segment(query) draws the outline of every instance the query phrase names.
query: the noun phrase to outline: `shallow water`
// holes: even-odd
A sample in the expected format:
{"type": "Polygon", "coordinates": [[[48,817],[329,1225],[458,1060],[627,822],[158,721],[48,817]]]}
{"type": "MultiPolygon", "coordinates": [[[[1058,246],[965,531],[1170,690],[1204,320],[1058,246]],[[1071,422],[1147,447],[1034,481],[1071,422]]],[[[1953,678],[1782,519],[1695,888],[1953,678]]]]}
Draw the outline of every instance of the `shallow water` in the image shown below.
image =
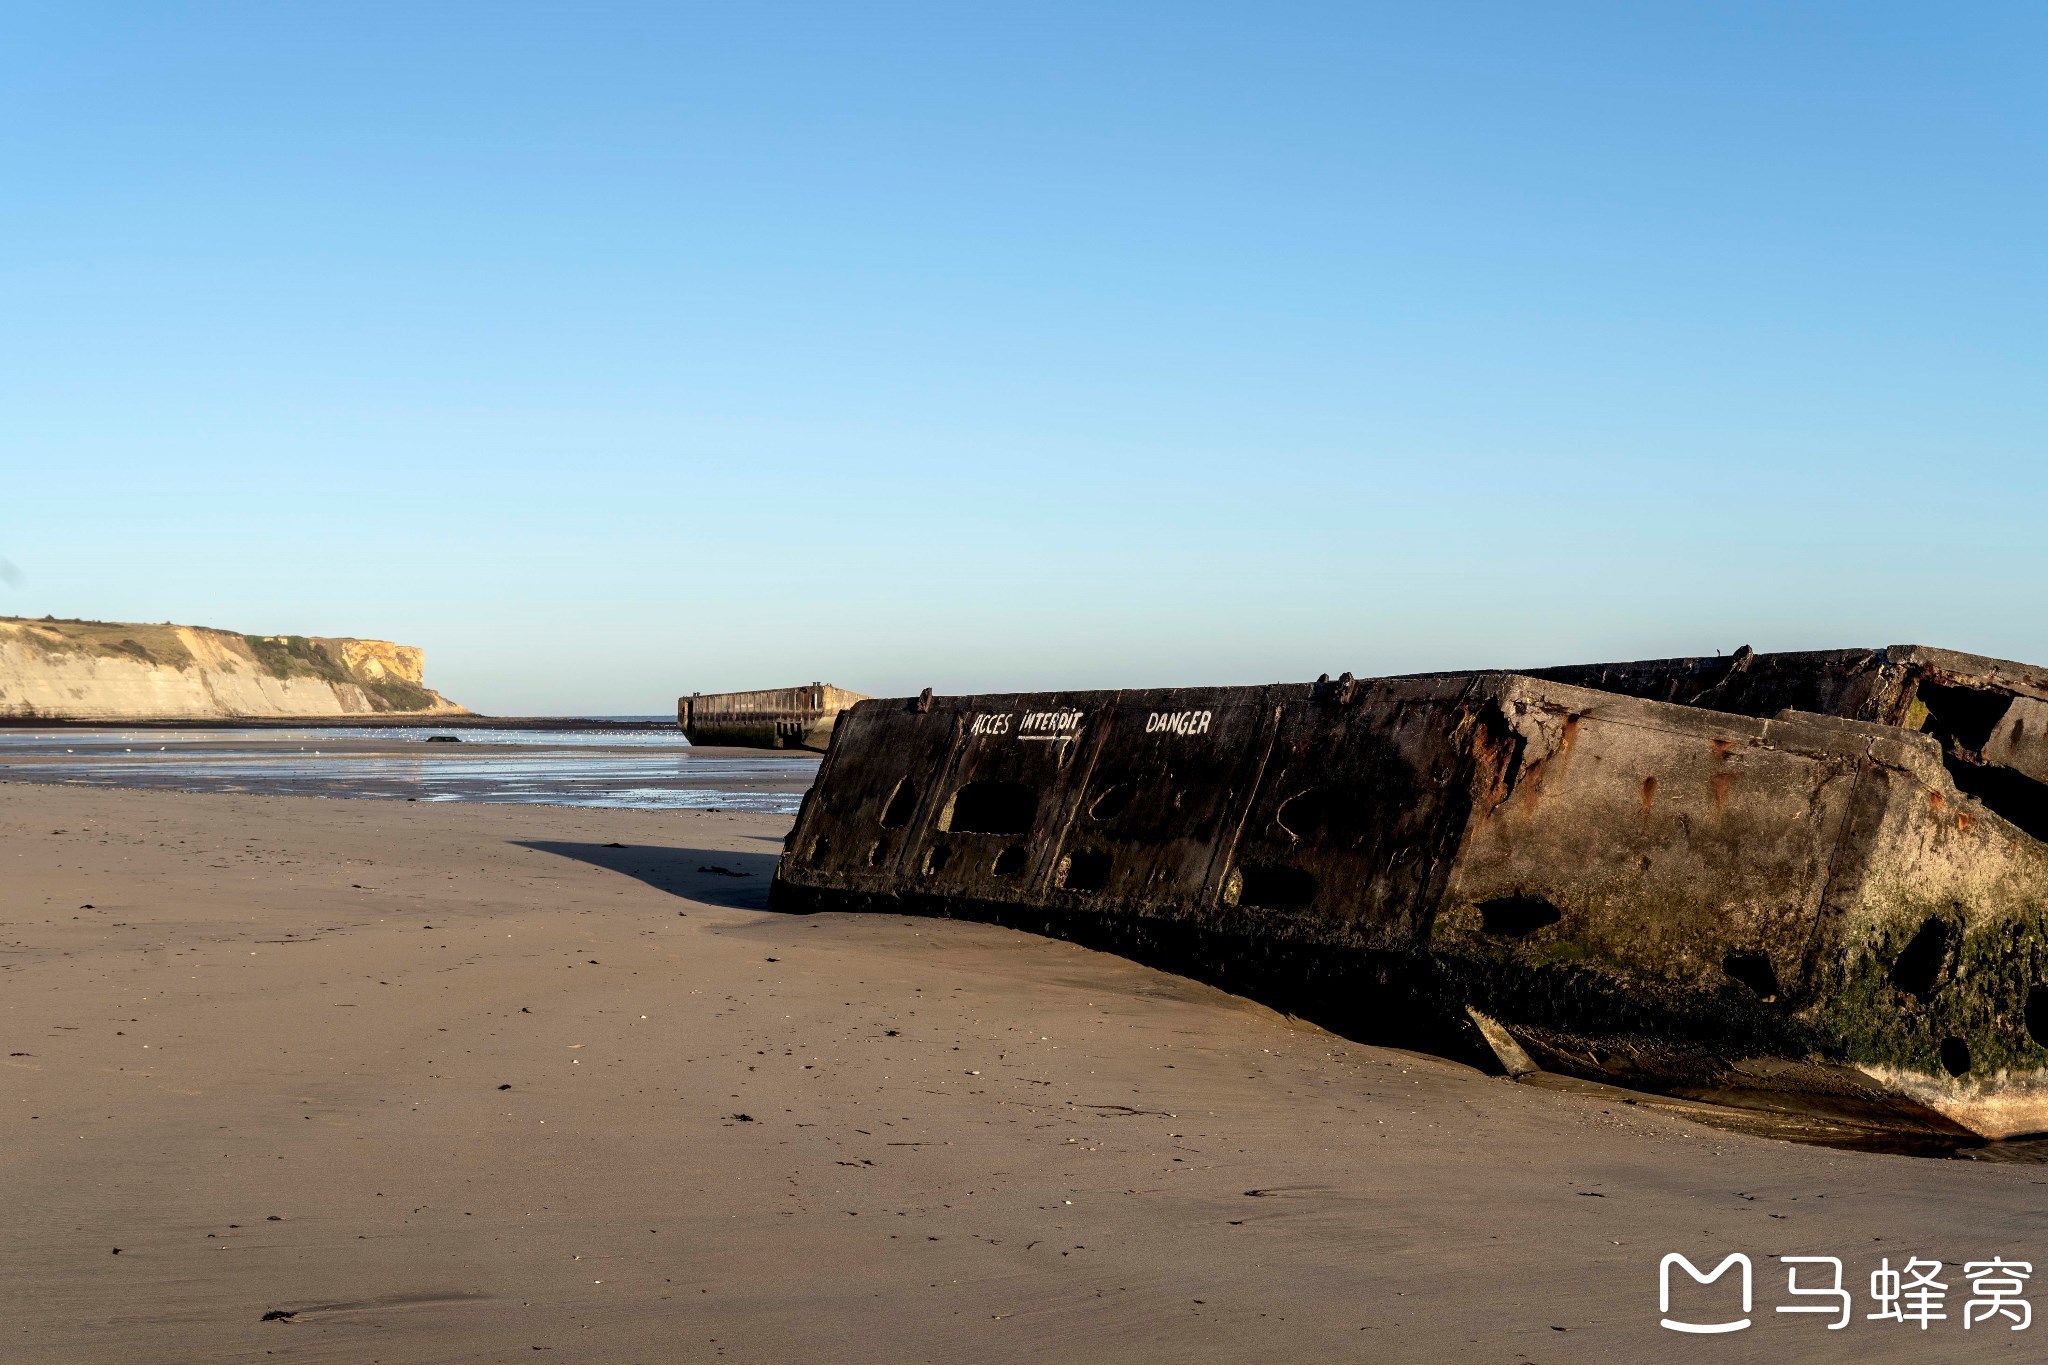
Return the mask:
{"type": "Polygon", "coordinates": [[[793,815],[817,771],[817,755],[691,747],[672,724],[638,729],[416,728],[0,729],[0,780],[217,792],[222,791],[345,797],[666,809],[721,809],[793,815]],[[436,734],[457,735],[459,743],[431,741],[436,734]]]}

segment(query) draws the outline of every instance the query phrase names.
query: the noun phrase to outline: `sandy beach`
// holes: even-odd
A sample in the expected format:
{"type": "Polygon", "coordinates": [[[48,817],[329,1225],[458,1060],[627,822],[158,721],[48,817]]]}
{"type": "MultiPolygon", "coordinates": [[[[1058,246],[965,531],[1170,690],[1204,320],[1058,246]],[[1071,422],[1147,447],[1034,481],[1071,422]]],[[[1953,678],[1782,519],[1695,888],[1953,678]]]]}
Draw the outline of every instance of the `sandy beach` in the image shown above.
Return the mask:
{"type": "Polygon", "coordinates": [[[1083,949],[992,927],[898,917],[782,916],[764,908],[786,816],[173,793],[0,784],[0,1359],[28,1362],[909,1361],[1282,1361],[1939,1360],[2018,1355],[2048,1326],[1962,1325],[1962,1262],[2048,1251],[2048,1167],[1853,1153],[1736,1134],[1608,1095],[1565,1093],[1334,1037],[1223,993],[1083,949]],[[1706,1265],[1739,1250],[1757,1262],[1755,1327],[1729,1336],[1684,1338],[1658,1328],[1657,1264],[1673,1250],[1706,1265]],[[1949,1318],[1926,1330],[1866,1318],[1868,1273],[1912,1254],[1948,1262],[1949,1318]],[[1787,1300],[1780,1255],[1841,1256],[1858,1302],[1846,1330],[1772,1309],[1787,1300]]]}

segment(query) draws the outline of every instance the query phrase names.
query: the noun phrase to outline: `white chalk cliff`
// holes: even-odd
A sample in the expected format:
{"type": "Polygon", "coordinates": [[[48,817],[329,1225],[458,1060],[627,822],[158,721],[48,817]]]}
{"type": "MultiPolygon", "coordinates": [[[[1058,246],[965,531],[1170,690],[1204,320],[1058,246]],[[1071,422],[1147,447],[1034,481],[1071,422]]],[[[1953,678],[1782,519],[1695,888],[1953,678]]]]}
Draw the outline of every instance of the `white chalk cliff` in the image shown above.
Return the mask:
{"type": "Polygon", "coordinates": [[[116,720],[467,714],[423,684],[423,651],[378,640],[290,636],[248,636],[202,627],[0,618],[0,718],[116,720]]]}

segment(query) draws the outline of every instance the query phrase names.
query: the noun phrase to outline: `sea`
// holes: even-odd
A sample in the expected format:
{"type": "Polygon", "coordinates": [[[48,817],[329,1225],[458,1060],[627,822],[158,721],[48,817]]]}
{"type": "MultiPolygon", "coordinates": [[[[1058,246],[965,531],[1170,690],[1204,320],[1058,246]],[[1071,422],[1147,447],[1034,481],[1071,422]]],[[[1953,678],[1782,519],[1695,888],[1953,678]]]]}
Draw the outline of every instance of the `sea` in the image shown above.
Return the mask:
{"type": "Polygon", "coordinates": [[[654,809],[709,809],[794,815],[821,761],[816,754],[691,746],[671,717],[564,717],[484,723],[358,726],[114,726],[0,727],[0,781],[434,802],[473,802],[654,809]]]}

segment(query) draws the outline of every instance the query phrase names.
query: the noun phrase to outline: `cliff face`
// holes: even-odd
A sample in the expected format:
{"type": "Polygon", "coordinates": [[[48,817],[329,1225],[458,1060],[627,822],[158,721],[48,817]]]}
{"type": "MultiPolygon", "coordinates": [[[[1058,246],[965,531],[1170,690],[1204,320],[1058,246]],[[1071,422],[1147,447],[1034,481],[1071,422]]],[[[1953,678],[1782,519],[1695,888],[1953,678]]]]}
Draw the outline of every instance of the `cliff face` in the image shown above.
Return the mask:
{"type": "Polygon", "coordinates": [[[0,618],[0,717],[15,719],[185,719],[467,713],[423,684],[423,651],[383,641],[293,636],[247,636],[202,627],[0,618]]]}

